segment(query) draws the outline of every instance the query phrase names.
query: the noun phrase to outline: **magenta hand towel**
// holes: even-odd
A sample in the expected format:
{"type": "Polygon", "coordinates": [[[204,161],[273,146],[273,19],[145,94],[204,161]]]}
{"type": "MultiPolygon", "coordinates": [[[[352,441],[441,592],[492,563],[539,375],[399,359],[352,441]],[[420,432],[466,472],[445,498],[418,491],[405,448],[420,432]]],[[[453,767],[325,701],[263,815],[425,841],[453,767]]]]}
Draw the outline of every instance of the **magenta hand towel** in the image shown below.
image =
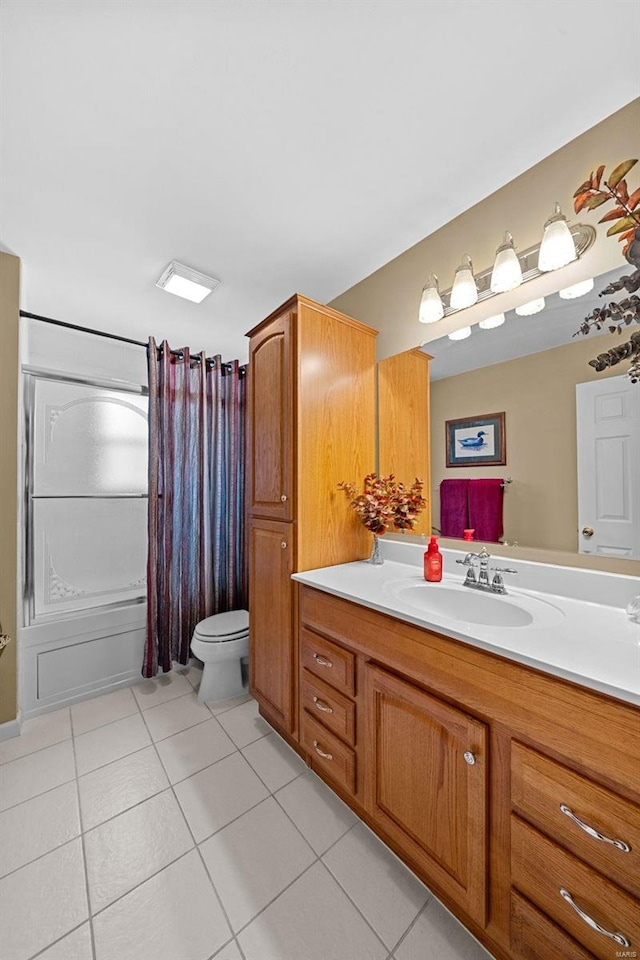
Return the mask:
{"type": "Polygon", "coordinates": [[[440,524],[441,536],[446,537],[462,538],[464,529],[469,527],[468,516],[468,495],[469,479],[450,479],[441,481],[440,488],[440,524]]]}
{"type": "Polygon", "coordinates": [[[481,541],[498,542],[503,533],[503,501],[504,491],[501,478],[469,480],[468,497],[469,527],[475,528],[475,541],[481,541]]]}

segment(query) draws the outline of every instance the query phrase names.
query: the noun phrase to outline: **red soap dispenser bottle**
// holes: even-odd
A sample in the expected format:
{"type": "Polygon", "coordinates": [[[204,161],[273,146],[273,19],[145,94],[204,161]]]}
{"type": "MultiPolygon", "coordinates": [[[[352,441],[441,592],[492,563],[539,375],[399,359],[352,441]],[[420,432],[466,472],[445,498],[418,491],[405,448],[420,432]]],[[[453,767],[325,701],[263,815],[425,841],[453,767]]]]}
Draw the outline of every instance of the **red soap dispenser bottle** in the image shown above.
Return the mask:
{"type": "Polygon", "coordinates": [[[440,582],[442,578],[443,559],[438,547],[438,541],[436,536],[431,536],[427,550],[424,555],[424,579],[430,582],[440,582]]]}

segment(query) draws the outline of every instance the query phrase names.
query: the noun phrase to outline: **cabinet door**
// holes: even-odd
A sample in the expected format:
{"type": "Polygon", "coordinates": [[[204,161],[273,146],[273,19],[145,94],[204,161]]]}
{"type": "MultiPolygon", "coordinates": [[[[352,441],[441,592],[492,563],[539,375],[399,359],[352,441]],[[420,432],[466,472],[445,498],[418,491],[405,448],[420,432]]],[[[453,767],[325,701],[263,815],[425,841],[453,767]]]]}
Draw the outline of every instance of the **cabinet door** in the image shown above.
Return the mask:
{"type": "Polygon", "coordinates": [[[249,414],[251,422],[249,460],[249,512],[256,516],[291,521],[294,516],[293,438],[294,352],[293,347],[295,311],[289,311],[275,318],[263,327],[251,338],[249,373],[249,414]]]}
{"type": "Polygon", "coordinates": [[[294,673],[292,582],[290,578],[293,569],[294,557],[293,524],[253,518],[250,523],[249,586],[250,629],[250,690],[253,696],[271,712],[289,733],[293,728],[293,683],[294,673]]]}
{"type": "Polygon", "coordinates": [[[379,826],[412,860],[428,883],[430,879],[478,923],[485,924],[487,867],[487,728],[484,724],[409,683],[373,666],[366,666],[366,743],[365,782],[366,808],[379,826]]]}

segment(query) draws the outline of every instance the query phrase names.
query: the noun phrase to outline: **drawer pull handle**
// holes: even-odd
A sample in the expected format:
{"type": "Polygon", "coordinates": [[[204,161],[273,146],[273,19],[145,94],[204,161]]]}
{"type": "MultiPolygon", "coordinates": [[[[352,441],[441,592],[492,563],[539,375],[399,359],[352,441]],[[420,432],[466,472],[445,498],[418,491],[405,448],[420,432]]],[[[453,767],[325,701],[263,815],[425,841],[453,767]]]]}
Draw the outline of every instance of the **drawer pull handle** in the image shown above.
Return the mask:
{"type": "Polygon", "coordinates": [[[616,839],[611,839],[599,833],[592,827],[578,819],[570,808],[564,804],[560,804],[559,809],[565,815],[574,823],[594,839],[613,845],[618,849],[624,852],[631,852],[630,846],[622,840],[616,839]]]}
{"type": "Polygon", "coordinates": [[[321,666],[329,668],[333,667],[332,661],[325,657],[319,654],[315,653],[313,655],[314,660],[321,666]]]}
{"type": "Polygon", "coordinates": [[[329,760],[333,760],[333,754],[324,752],[320,747],[317,740],[313,740],[313,745],[316,751],[319,755],[325,759],[329,760]]]}
{"type": "Polygon", "coordinates": [[[333,708],[328,705],[323,701],[316,696],[314,696],[313,701],[316,706],[318,710],[328,714],[333,714],[333,708]]]}
{"type": "Polygon", "coordinates": [[[470,751],[465,751],[463,755],[465,762],[470,765],[475,765],[476,761],[474,754],[470,751]]]}
{"type": "Polygon", "coordinates": [[[613,940],[620,945],[626,948],[630,947],[630,943],[622,933],[618,932],[613,933],[603,928],[577,905],[568,891],[564,888],[560,888],[559,893],[563,898],[581,918],[586,924],[599,933],[613,940]]]}

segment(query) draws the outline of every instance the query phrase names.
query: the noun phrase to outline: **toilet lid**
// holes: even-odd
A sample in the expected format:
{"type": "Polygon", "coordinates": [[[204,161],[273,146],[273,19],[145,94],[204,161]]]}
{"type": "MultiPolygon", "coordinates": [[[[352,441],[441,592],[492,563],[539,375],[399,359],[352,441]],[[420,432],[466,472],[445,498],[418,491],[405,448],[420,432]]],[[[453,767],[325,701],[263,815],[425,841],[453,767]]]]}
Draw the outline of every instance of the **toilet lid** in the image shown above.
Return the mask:
{"type": "Polygon", "coordinates": [[[219,640],[230,639],[247,634],[249,627],[249,615],[247,610],[235,610],[211,616],[198,623],[196,627],[196,633],[203,639],[219,640]]]}

